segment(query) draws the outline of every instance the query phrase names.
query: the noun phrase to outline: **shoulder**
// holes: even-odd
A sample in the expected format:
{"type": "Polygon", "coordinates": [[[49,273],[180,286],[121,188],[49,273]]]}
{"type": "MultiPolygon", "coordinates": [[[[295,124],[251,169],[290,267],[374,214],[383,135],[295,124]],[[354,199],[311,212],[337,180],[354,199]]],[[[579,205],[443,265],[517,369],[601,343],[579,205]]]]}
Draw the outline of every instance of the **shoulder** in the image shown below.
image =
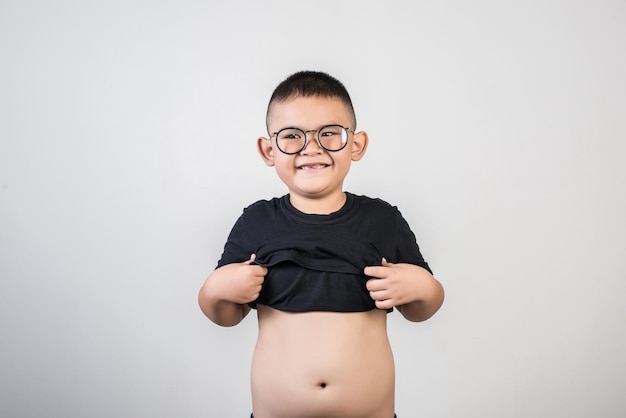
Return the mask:
{"type": "Polygon", "coordinates": [[[375,198],[363,195],[358,195],[347,193],[354,201],[358,206],[360,210],[364,210],[380,212],[385,212],[389,213],[398,211],[397,207],[392,205],[386,201],[380,198],[375,198]]]}
{"type": "Polygon", "coordinates": [[[254,230],[258,230],[269,227],[279,221],[284,217],[285,205],[284,201],[287,197],[283,196],[283,197],[272,198],[268,200],[260,200],[255,202],[244,208],[235,225],[239,228],[250,228],[254,230]]]}
{"type": "Polygon", "coordinates": [[[283,206],[282,201],[287,197],[285,196],[281,197],[277,197],[267,200],[260,200],[255,202],[244,208],[243,214],[247,216],[261,215],[265,214],[274,213],[280,211],[282,206],[283,206]]]}
{"type": "Polygon", "coordinates": [[[281,211],[281,198],[275,198],[268,200],[260,200],[255,202],[244,208],[241,214],[235,223],[231,231],[231,238],[236,239],[243,239],[247,241],[253,241],[259,238],[266,237],[269,232],[276,224],[280,222],[282,218],[281,211]]]}

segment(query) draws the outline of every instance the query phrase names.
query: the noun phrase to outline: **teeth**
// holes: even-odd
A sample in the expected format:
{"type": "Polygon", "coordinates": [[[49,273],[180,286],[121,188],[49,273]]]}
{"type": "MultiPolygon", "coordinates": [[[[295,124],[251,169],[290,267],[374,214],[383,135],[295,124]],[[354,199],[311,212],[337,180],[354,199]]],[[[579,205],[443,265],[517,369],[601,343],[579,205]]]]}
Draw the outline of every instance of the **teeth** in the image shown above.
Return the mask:
{"type": "Polygon", "coordinates": [[[327,165],[323,164],[314,164],[310,165],[304,165],[299,168],[306,169],[316,169],[323,168],[327,165]]]}

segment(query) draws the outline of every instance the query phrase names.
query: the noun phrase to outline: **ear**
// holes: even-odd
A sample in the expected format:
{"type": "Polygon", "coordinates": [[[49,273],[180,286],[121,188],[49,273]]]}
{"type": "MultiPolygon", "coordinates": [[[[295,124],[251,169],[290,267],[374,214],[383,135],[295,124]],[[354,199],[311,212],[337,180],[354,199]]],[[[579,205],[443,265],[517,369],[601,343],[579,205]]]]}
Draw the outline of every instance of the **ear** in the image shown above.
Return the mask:
{"type": "Polygon", "coordinates": [[[267,166],[274,166],[274,152],[273,148],[271,144],[271,139],[262,137],[257,138],[257,149],[259,154],[267,166]]]}
{"type": "Polygon", "coordinates": [[[353,137],[351,153],[352,161],[359,161],[364,155],[367,149],[369,141],[367,133],[363,131],[359,131],[354,133],[353,137]]]}

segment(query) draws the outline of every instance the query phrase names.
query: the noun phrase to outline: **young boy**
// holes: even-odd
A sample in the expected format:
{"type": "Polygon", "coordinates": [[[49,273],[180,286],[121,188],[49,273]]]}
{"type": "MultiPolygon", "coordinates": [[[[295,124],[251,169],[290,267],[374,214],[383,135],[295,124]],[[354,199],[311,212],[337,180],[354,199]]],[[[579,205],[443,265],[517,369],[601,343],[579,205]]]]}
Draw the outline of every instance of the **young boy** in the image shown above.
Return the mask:
{"type": "Polygon", "coordinates": [[[266,122],[269,135],[258,139],[258,151],[264,162],[275,170],[288,189],[287,196],[260,201],[246,208],[232,229],[217,268],[209,275],[199,293],[199,304],[206,316],[221,326],[237,325],[253,308],[257,310],[259,333],[252,363],[251,381],[253,418],[394,418],[394,363],[386,329],[386,315],[396,307],[409,321],[423,321],[432,316],[443,303],[444,292],[421,255],[414,236],[398,210],[384,201],[343,192],[343,183],[352,162],[362,159],[368,145],[368,134],[356,130],[356,119],[349,94],[339,81],[324,73],[306,71],[291,75],[276,88],[269,103],[266,122]]]}

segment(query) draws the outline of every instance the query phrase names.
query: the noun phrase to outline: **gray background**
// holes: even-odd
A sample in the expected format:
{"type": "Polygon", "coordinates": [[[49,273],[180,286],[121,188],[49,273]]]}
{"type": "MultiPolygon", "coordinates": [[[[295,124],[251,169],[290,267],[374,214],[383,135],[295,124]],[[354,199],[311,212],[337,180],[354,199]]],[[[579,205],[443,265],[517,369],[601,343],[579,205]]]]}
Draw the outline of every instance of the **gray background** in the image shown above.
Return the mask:
{"type": "Polygon", "coordinates": [[[298,69],[326,70],[345,82],[354,99],[360,128],[370,133],[371,144],[365,159],[354,165],[345,188],[353,192],[381,197],[397,205],[416,232],[424,253],[448,292],[445,306],[434,318],[422,324],[407,323],[396,312],[388,317],[397,366],[397,412],[402,418],[623,417],[626,410],[625,318],[626,182],[626,3],[622,1],[326,1],[306,2],[284,1],[5,1],[0,2],[0,416],[10,417],[246,417],[250,410],[248,374],[256,333],[254,315],[235,328],[219,328],[203,317],[196,303],[197,291],[219,256],[230,227],[246,204],[285,193],[285,188],[255,153],[255,139],[264,133],[264,107],[275,84],[298,69]]]}

